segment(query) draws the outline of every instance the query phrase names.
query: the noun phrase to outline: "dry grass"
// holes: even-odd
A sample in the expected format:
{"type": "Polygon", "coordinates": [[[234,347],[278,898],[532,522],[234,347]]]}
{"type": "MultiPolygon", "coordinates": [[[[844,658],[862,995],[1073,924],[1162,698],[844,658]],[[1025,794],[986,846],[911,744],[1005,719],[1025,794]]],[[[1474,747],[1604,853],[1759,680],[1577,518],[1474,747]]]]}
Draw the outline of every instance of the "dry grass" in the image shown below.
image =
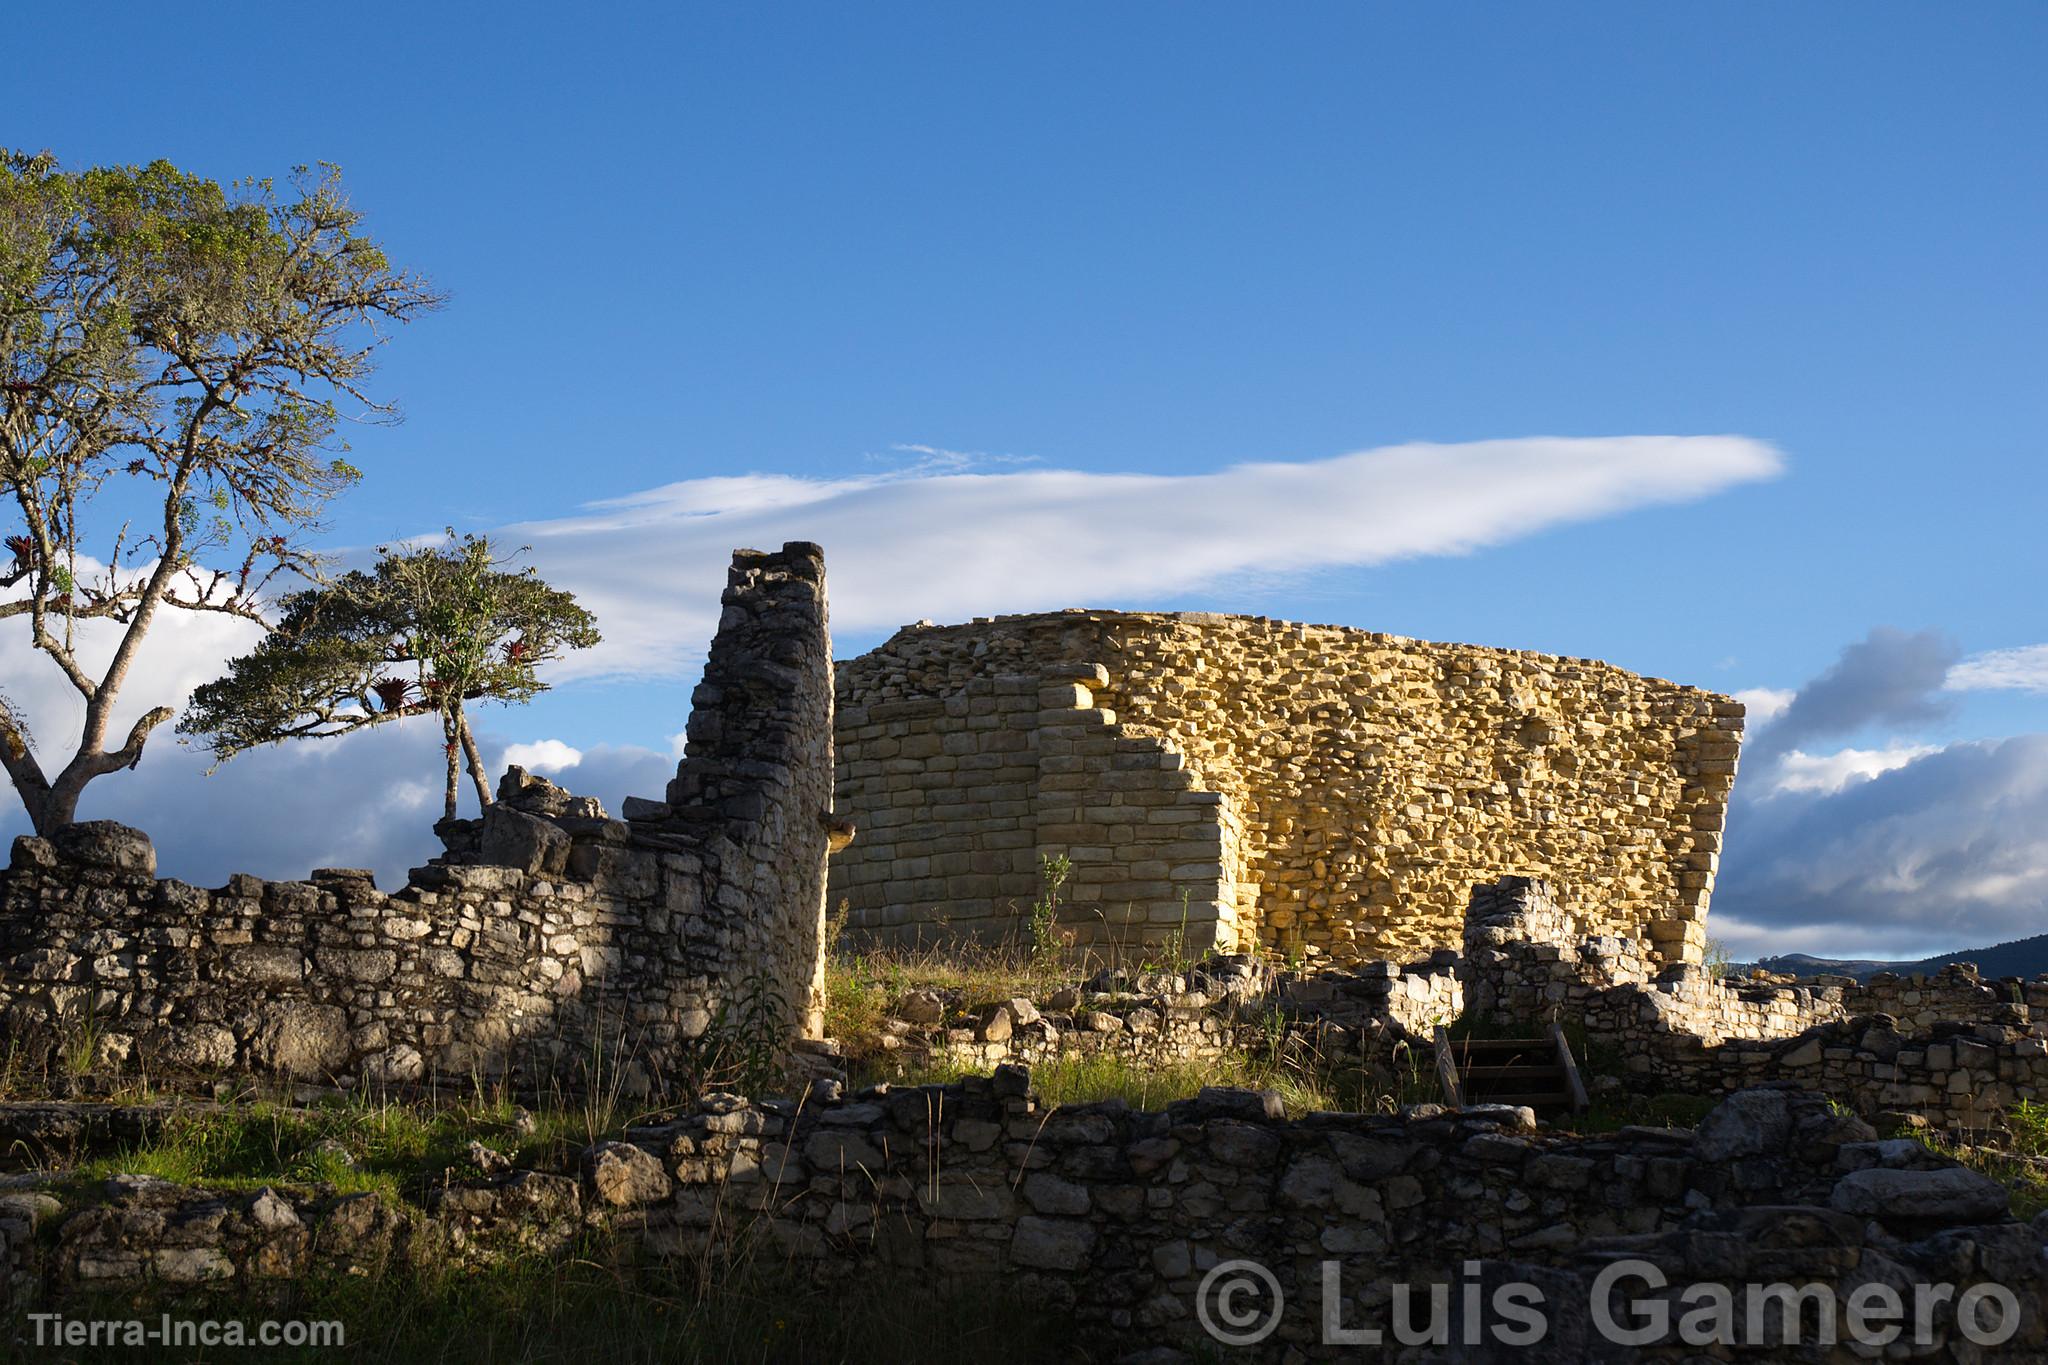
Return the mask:
{"type": "Polygon", "coordinates": [[[2021,1219],[2030,1219],[2048,1207],[2048,1105],[2022,1100],[2002,1116],[2002,1132],[1994,1138],[1987,1135],[1980,1141],[1954,1141],[1912,1130],[1900,1135],[1915,1137],[1931,1149],[2003,1184],[2012,1192],[2012,1212],[2021,1219]]]}

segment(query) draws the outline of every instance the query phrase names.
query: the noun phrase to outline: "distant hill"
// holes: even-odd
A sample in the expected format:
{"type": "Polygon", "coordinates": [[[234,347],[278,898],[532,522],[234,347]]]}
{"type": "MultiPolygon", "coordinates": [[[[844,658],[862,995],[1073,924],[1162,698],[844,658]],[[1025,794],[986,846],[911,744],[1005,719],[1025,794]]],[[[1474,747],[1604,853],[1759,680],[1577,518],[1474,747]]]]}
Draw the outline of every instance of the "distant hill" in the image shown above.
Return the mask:
{"type": "Polygon", "coordinates": [[[1902,974],[1931,973],[1953,963],[1974,962],[1985,978],[2023,977],[2028,978],[2048,974],[2048,933],[1979,949],[1964,950],[1911,961],[1890,961],[1831,959],[1796,953],[1760,959],[1756,965],[1770,972],[1804,976],[1832,974],[1864,978],[1886,971],[1902,974]]]}

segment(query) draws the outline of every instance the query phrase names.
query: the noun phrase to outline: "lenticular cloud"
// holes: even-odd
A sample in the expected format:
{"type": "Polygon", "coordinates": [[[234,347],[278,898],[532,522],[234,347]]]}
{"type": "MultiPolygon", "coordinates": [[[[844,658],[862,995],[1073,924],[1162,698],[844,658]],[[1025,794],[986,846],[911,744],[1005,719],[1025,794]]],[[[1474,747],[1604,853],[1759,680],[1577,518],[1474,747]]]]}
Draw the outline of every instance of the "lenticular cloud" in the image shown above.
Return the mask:
{"type": "Polygon", "coordinates": [[[1599,438],[1528,438],[1458,444],[1407,444],[1312,461],[1248,463],[1191,475],[1126,474],[1031,468],[975,473],[947,464],[853,479],[815,480],[769,475],[692,479],[586,507],[573,516],[505,527],[505,539],[530,545],[543,574],[576,592],[606,624],[606,646],[567,665],[581,673],[670,674],[687,671],[712,632],[727,559],[733,547],[811,539],[828,549],[835,623],[858,630],[884,628],[918,618],[948,619],[1085,604],[1139,607],[1243,573],[1302,571],[1471,552],[1554,527],[1652,505],[1687,501],[1779,473],[1783,462],[1772,446],[1736,436],[1632,436],[1599,438]]]}

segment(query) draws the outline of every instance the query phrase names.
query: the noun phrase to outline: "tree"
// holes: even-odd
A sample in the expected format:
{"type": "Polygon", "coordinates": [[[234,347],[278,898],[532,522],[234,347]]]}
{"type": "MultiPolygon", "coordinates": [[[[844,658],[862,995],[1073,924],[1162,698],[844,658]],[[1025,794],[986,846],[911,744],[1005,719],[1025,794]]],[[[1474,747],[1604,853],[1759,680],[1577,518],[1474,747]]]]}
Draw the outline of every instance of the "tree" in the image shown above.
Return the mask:
{"type": "Polygon", "coordinates": [[[51,156],[0,152],[0,497],[21,522],[0,556],[0,621],[26,616],[29,640],[84,699],[83,729],[68,760],[39,756],[18,715],[0,708],[0,761],[40,834],[73,821],[82,790],[97,777],[138,764],[151,732],[173,713],[165,705],[148,710],[110,750],[110,715],[161,607],[263,620],[266,592],[281,575],[310,574],[314,560],[303,543],[328,500],[358,479],[335,432],[343,418],[391,420],[396,414],[363,391],[389,324],[407,321],[440,301],[423,279],[397,270],[361,228],[332,167],[296,172],[286,193],[266,179],[223,186],[165,163],[64,172],[51,156]],[[109,631],[115,647],[103,668],[90,668],[80,634],[109,631]]]}
{"type": "Polygon", "coordinates": [[[445,544],[401,552],[381,547],[376,566],[285,598],[277,626],[255,649],[231,661],[228,674],[195,690],[179,732],[203,737],[218,762],[256,746],[293,738],[327,737],[428,713],[440,717],[446,758],[445,816],[457,814],[460,763],[465,759],[481,805],[489,806],[492,795],[465,708],[470,701],[522,703],[548,688],[536,671],[568,650],[592,647],[601,639],[593,618],[569,593],[548,586],[532,568],[509,572],[487,538],[449,534],[445,544]]]}

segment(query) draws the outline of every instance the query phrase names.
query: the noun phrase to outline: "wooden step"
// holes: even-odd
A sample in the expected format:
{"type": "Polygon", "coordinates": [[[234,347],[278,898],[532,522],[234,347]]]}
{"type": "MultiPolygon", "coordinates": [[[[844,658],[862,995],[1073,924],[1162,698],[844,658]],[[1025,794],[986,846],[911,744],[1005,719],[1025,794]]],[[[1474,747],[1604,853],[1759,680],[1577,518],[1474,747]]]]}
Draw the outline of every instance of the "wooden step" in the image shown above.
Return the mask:
{"type": "Polygon", "coordinates": [[[1448,1100],[1454,1103],[1486,1103],[1519,1105],[1548,1110],[1583,1108],[1586,1098],[1561,1028],[1553,1024],[1548,1038],[1474,1038],[1451,1040],[1441,1027],[1435,1033],[1439,1077],[1448,1100]]]}
{"type": "Polygon", "coordinates": [[[1490,1081],[1533,1078],[1540,1079],[1562,1078],[1561,1068],[1553,1064],[1528,1063],[1524,1064],[1460,1066],[1460,1078],[1473,1083],[1484,1083],[1490,1081]]]}
{"type": "Polygon", "coordinates": [[[1450,1045],[1454,1050],[1469,1051],[1523,1050],[1548,1052],[1553,1046],[1552,1041],[1547,1039],[1513,1038],[1481,1039],[1467,1039],[1451,1040],[1450,1045]]]}

